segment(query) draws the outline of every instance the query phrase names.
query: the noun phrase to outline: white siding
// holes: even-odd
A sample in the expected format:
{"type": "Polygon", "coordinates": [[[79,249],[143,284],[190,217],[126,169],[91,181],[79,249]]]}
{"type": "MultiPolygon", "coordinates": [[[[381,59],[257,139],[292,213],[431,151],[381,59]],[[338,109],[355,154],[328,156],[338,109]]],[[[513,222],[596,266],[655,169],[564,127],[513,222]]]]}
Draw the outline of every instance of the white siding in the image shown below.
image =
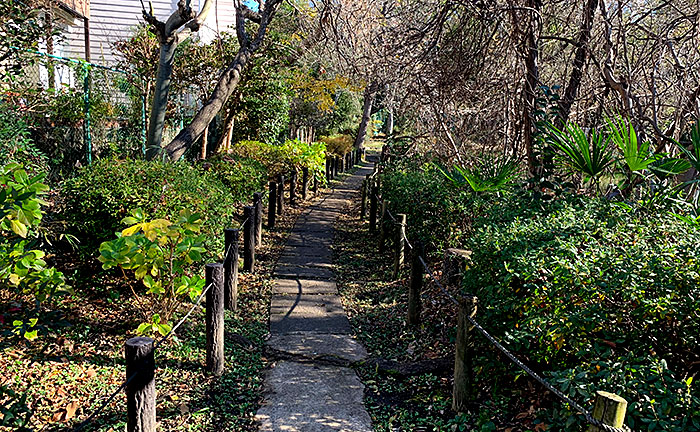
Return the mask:
{"type": "MultiPolygon", "coordinates": [[[[104,65],[112,66],[116,63],[117,59],[112,49],[112,44],[119,40],[128,38],[132,34],[135,27],[144,22],[142,14],[141,2],[137,0],[90,0],[90,46],[91,62],[104,65]]],[[[215,0],[215,7],[200,31],[200,38],[208,42],[215,38],[217,31],[217,16],[213,13],[218,11],[218,32],[226,31],[235,21],[235,14],[232,0],[215,0]]],[[[61,55],[72,58],[85,59],[83,24],[81,20],[75,20],[76,25],[69,28],[65,35],[66,43],[61,55]]],[[[151,0],[155,15],[164,22],[177,9],[177,0],[151,0]]],[[[198,8],[201,0],[192,0],[192,8],[198,8]]],[[[148,8],[148,0],[144,1],[148,8]]]]}

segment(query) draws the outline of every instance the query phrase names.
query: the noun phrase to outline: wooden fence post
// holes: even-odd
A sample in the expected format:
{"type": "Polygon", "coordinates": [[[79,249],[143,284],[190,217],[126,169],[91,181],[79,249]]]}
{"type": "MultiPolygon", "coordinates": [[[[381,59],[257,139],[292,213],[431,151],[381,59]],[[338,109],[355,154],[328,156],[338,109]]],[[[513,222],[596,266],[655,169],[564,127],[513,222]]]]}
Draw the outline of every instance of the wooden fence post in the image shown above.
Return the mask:
{"type": "Polygon", "coordinates": [[[398,278],[401,267],[403,265],[405,252],[405,246],[406,226],[407,216],[404,214],[397,214],[398,222],[396,242],[396,249],[394,267],[394,279],[398,278]]]}
{"type": "Polygon", "coordinates": [[[370,227],[370,233],[375,233],[377,229],[377,216],[378,198],[379,188],[374,183],[370,189],[371,193],[370,198],[370,213],[369,217],[370,227]]]}
{"type": "Polygon", "coordinates": [[[289,183],[290,183],[289,188],[290,193],[289,200],[291,206],[295,206],[297,203],[297,188],[298,172],[296,168],[291,172],[289,183]]]}
{"type": "Polygon", "coordinates": [[[383,200],[382,203],[380,216],[379,227],[380,234],[379,241],[379,253],[383,253],[385,248],[386,240],[386,221],[387,217],[388,207],[390,203],[388,200],[383,200]]]}
{"type": "Polygon", "coordinates": [[[246,206],[244,209],[244,220],[246,220],[244,231],[244,270],[253,273],[255,265],[255,247],[254,228],[255,206],[246,206]]]}
{"type": "Polygon", "coordinates": [[[324,165],[325,172],[325,176],[327,181],[329,181],[331,180],[330,175],[330,169],[329,158],[330,157],[326,156],[325,161],[325,167],[324,165]]]}
{"type": "Polygon", "coordinates": [[[254,226],[254,230],[255,242],[256,246],[261,245],[262,241],[262,225],[263,201],[261,192],[255,192],[253,195],[253,205],[255,208],[254,226]]]}
{"type": "Polygon", "coordinates": [[[126,373],[127,379],[134,374],[139,373],[126,385],[127,407],[127,432],[156,432],[156,399],[155,376],[154,347],[154,340],[146,337],[137,337],[126,340],[125,347],[126,373]]]}
{"type": "Polygon", "coordinates": [[[466,412],[469,403],[473,402],[476,396],[476,389],[474,381],[473,364],[473,341],[470,334],[472,327],[467,317],[474,317],[476,313],[478,301],[476,297],[459,298],[458,323],[455,358],[452,409],[456,412],[466,412]]]}
{"type": "Polygon", "coordinates": [[[367,205],[367,201],[368,189],[370,181],[370,176],[368,173],[362,183],[361,194],[361,204],[360,221],[364,220],[366,216],[367,205]]]}
{"type": "Polygon", "coordinates": [[[315,173],[313,179],[313,191],[314,195],[317,195],[319,191],[320,182],[318,177],[318,173],[315,173]]]}
{"type": "Polygon", "coordinates": [[[282,216],[284,213],[284,193],[285,175],[279,174],[277,181],[277,194],[276,198],[277,206],[277,215],[282,216]]]}
{"type": "Polygon", "coordinates": [[[302,200],[307,200],[309,188],[309,171],[308,167],[303,167],[302,170],[302,200]]]}
{"type": "Polygon", "coordinates": [[[238,294],[237,289],[239,261],[239,243],[240,231],[237,229],[225,229],[225,245],[224,268],[224,300],[226,309],[233,311],[237,311],[237,300],[238,294]]]}
{"type": "Polygon", "coordinates": [[[269,182],[269,188],[268,209],[267,222],[268,228],[271,229],[275,227],[276,219],[276,207],[277,185],[275,182],[269,182]]]}
{"type": "MultiPolygon", "coordinates": [[[[596,391],[596,395],[593,413],[593,417],[598,420],[603,424],[617,428],[623,428],[627,405],[627,401],[623,398],[615,394],[603,391],[596,391]]],[[[587,432],[601,432],[604,430],[596,426],[590,425],[587,432]]]]}
{"type": "Polygon", "coordinates": [[[441,279],[442,284],[446,287],[449,286],[460,286],[466,266],[470,256],[471,256],[471,251],[453,248],[449,248],[445,250],[443,264],[443,269],[441,279]]]}
{"type": "Polygon", "coordinates": [[[363,147],[361,150],[362,154],[361,155],[361,161],[365,161],[367,160],[366,157],[366,149],[363,147]]]}
{"type": "Polygon", "coordinates": [[[220,263],[213,263],[205,265],[205,286],[211,285],[206,295],[206,339],[207,343],[206,350],[206,370],[216,376],[222,376],[224,368],[224,272],[224,266],[220,263]]]}
{"type": "Polygon", "coordinates": [[[421,321],[421,308],[422,310],[421,293],[423,284],[424,268],[420,260],[424,252],[424,248],[422,242],[417,241],[414,245],[412,256],[411,277],[409,289],[407,323],[410,325],[419,325],[421,321]]]}

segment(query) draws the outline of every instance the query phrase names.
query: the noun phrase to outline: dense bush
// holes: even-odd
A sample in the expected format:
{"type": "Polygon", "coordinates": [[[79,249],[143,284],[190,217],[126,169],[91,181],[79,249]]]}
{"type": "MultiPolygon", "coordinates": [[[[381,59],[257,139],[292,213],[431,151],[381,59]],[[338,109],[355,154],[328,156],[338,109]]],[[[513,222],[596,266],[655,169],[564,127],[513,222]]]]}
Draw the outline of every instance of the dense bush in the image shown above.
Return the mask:
{"type": "Polygon", "coordinates": [[[319,173],[323,171],[326,151],[325,143],[319,142],[308,144],[304,143],[298,140],[287,140],[282,144],[278,145],[255,141],[241,141],[235,144],[232,148],[232,152],[241,157],[251,158],[266,168],[268,174],[272,177],[281,173],[286,173],[293,169],[299,169],[304,167],[309,168],[311,172],[315,172],[319,173]]]}
{"type": "Polygon", "coordinates": [[[264,187],[265,173],[261,166],[253,161],[242,159],[217,159],[213,163],[194,166],[188,163],[168,163],[137,160],[101,160],[90,167],[82,170],[76,177],[65,182],[62,192],[65,219],[73,225],[88,251],[94,252],[100,242],[111,239],[115,233],[123,228],[120,222],[136,208],[142,208],[148,218],[163,218],[176,219],[181,210],[188,210],[202,216],[202,232],[208,252],[220,250],[223,229],[235,224],[234,220],[240,215],[242,203],[249,201],[253,191],[259,191],[264,187]],[[238,177],[237,171],[248,174],[247,179],[238,177]]]}
{"type": "Polygon", "coordinates": [[[337,155],[342,156],[349,152],[352,148],[354,144],[353,138],[349,135],[341,134],[342,135],[326,136],[320,137],[321,142],[325,143],[326,147],[328,153],[337,155]]]}
{"type": "MultiPolygon", "coordinates": [[[[700,398],[692,383],[691,363],[696,362],[700,330],[697,302],[700,295],[700,263],[696,260],[700,249],[700,231],[664,213],[640,217],[608,202],[575,196],[568,196],[547,204],[540,204],[527,194],[493,205],[475,221],[475,232],[462,244],[473,252],[471,265],[464,279],[464,290],[478,296],[480,301],[479,318],[487,327],[532,364],[538,364],[564,391],[581,400],[590,400],[595,390],[607,390],[620,394],[630,402],[627,424],[635,429],[684,431],[699,430],[700,398]]],[[[484,368],[494,372],[501,367],[490,358],[484,358],[484,368]]],[[[570,418],[571,412],[562,410],[554,420],[563,422],[570,418]]]]}
{"type": "Polygon", "coordinates": [[[428,247],[441,249],[458,243],[470,225],[476,203],[490,199],[486,197],[478,197],[462,188],[458,188],[432,163],[420,160],[402,159],[391,164],[381,177],[381,193],[383,198],[390,201],[390,211],[394,214],[407,214],[407,230],[409,238],[422,241],[428,247]]]}
{"type": "Polygon", "coordinates": [[[10,104],[4,103],[0,103],[0,167],[10,163],[17,163],[23,166],[29,173],[34,175],[48,172],[47,157],[34,144],[31,138],[31,132],[28,124],[25,118],[15,109],[10,104]]]}
{"type": "MultiPolygon", "coordinates": [[[[618,393],[630,401],[627,424],[637,430],[700,431],[700,398],[692,379],[697,370],[697,348],[700,337],[700,317],[697,309],[700,279],[700,231],[666,212],[633,212],[632,207],[586,197],[566,194],[547,202],[536,199],[535,194],[526,191],[476,194],[446,179],[433,164],[405,159],[388,164],[382,177],[382,193],[394,213],[407,213],[409,235],[439,249],[455,245],[473,252],[462,289],[479,297],[478,320],[493,334],[565,392],[589,407],[596,389],[618,393]]],[[[482,389],[496,400],[517,400],[522,390],[512,386],[514,367],[509,361],[494,357],[485,338],[477,338],[481,355],[476,362],[482,389]]],[[[584,422],[562,404],[556,403],[539,417],[556,430],[569,430],[574,422],[584,422]]]]}

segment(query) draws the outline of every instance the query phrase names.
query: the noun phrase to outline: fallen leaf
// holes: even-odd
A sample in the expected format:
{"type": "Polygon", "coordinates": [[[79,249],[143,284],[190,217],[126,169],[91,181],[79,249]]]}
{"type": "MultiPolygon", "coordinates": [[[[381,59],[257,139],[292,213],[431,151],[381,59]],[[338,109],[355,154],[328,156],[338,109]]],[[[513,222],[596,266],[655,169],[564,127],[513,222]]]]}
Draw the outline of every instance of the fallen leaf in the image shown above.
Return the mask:
{"type": "Polygon", "coordinates": [[[65,421],[69,420],[74,417],[79,405],[77,401],[76,401],[69,403],[65,408],[66,411],[65,416],[65,421]]]}
{"type": "Polygon", "coordinates": [[[182,414],[186,414],[190,412],[188,404],[184,402],[183,402],[179,405],[179,409],[181,413],[182,414]]]}
{"type": "Polygon", "coordinates": [[[93,378],[96,374],[96,371],[93,369],[91,368],[87,370],[86,375],[88,379],[89,379],[93,378]]]}
{"type": "Polygon", "coordinates": [[[544,423],[540,423],[536,425],[535,424],[534,430],[535,432],[544,431],[548,429],[549,427],[550,426],[544,423]]]}

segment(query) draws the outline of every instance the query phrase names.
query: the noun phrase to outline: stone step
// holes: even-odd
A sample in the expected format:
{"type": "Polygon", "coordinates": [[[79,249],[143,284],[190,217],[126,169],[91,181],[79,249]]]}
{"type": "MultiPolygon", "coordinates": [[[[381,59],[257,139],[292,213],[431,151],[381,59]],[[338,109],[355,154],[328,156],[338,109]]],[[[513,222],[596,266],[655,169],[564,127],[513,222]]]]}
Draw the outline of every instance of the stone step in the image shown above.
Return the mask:
{"type": "Polygon", "coordinates": [[[268,372],[265,379],[267,398],[257,413],[256,418],[260,424],[260,431],[268,432],[277,431],[300,432],[372,432],[371,420],[362,403],[364,387],[353,370],[348,368],[282,361],[277,363],[268,372]]]}
{"type": "Polygon", "coordinates": [[[296,295],[276,295],[272,297],[270,315],[270,330],[272,334],[286,334],[304,332],[311,332],[333,334],[351,334],[351,326],[340,301],[340,297],[336,295],[325,295],[300,294],[296,295]]]}

